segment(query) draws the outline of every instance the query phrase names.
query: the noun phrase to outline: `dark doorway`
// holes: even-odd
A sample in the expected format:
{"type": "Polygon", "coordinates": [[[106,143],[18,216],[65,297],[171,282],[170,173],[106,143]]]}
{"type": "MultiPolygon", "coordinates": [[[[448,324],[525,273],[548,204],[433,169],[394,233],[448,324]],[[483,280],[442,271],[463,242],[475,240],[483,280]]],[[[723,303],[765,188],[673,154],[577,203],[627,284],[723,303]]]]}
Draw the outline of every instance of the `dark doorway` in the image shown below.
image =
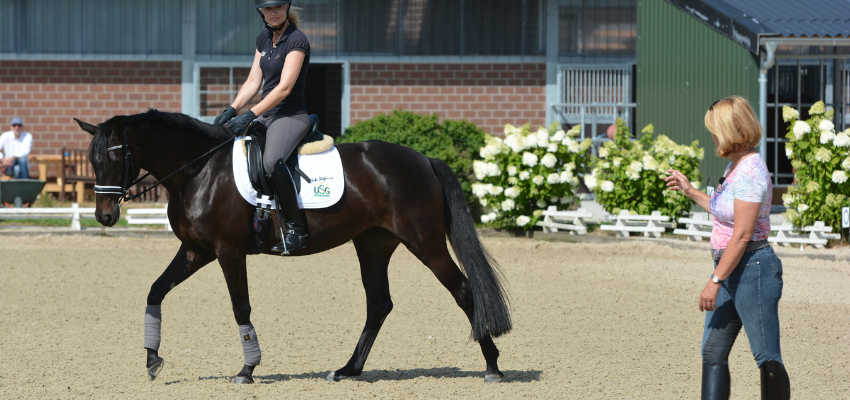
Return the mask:
{"type": "Polygon", "coordinates": [[[305,94],[305,101],[308,113],[315,114],[319,117],[319,129],[322,133],[336,138],[341,135],[342,105],[342,64],[311,64],[308,71],[305,94]]]}

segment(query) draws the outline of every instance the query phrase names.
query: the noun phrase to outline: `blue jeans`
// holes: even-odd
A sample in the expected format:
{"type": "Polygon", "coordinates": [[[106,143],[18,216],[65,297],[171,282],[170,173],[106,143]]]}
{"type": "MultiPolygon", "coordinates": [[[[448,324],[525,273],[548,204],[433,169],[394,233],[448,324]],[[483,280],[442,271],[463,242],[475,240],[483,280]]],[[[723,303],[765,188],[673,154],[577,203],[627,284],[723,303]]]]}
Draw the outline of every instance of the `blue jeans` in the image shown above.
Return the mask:
{"type": "Polygon", "coordinates": [[[13,179],[29,179],[29,165],[27,157],[20,157],[15,160],[12,165],[8,166],[8,170],[12,171],[12,175],[13,179]]]}
{"type": "Polygon", "coordinates": [[[782,362],[780,347],[780,333],[778,315],[778,305],[782,290],[782,263],[770,246],[743,255],[739,263],[720,288],[717,299],[717,310],[706,312],[702,349],[703,364],[726,365],[734,342],[742,326],[746,330],[751,350],[759,367],[766,361],[773,360],[782,362]]]}

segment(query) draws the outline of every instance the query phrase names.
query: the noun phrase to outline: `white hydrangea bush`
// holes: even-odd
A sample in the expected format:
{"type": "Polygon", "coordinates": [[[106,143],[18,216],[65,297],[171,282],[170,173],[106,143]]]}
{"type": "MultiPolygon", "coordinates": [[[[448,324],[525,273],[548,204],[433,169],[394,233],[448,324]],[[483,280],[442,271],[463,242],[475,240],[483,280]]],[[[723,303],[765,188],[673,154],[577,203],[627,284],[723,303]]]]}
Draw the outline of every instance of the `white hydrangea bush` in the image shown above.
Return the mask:
{"type": "Polygon", "coordinates": [[[654,127],[650,124],[642,130],[643,136],[638,140],[631,142],[629,130],[622,119],[616,120],[617,132],[613,141],[606,142],[599,148],[598,157],[592,157],[590,164],[591,172],[584,176],[585,186],[595,193],[596,200],[608,213],[617,214],[622,210],[628,210],[634,214],[645,215],[657,210],[675,220],[687,214],[690,209],[690,202],[681,192],[666,190],[665,178],[669,169],[676,169],[685,174],[696,188],[700,189],[701,174],[698,168],[700,162],[704,157],[704,149],[699,146],[698,139],[690,145],[678,145],[663,134],[653,140],[654,127]]]}
{"type": "Polygon", "coordinates": [[[782,197],[786,210],[784,217],[794,225],[800,227],[812,225],[816,221],[824,221],[827,226],[840,227],[840,211],[842,206],[847,206],[850,193],[850,129],[836,133],[833,121],[833,110],[825,110],[824,102],[820,101],[809,108],[809,120],[800,120],[799,111],[789,107],[783,107],[783,120],[789,123],[789,130],[786,136],[790,141],[785,144],[785,151],[795,170],[796,185],[790,187],[787,193],[782,197]]]}
{"type": "Polygon", "coordinates": [[[479,153],[484,160],[473,162],[473,170],[479,182],[472,184],[472,190],[484,209],[481,221],[497,228],[531,230],[540,218],[543,211],[551,205],[557,205],[559,209],[568,209],[577,204],[576,193],[579,187],[579,173],[588,160],[588,150],[592,143],[588,138],[581,142],[575,139],[580,132],[580,126],[566,131],[560,130],[556,122],[547,129],[542,127],[532,132],[529,124],[519,127],[506,124],[503,138],[489,137],[479,153]]]}

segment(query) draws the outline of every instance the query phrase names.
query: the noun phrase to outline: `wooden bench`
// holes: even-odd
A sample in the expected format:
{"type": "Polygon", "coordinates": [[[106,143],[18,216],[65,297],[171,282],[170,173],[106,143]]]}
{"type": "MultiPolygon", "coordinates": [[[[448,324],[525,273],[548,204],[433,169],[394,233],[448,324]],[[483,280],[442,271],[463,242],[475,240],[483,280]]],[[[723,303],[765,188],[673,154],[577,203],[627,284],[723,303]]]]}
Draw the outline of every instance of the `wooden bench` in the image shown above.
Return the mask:
{"type": "Polygon", "coordinates": [[[558,229],[567,230],[571,235],[575,234],[582,235],[587,234],[587,226],[586,219],[592,218],[593,214],[586,211],[582,208],[571,211],[557,211],[557,206],[549,206],[547,210],[544,210],[542,214],[544,217],[543,221],[538,221],[535,225],[543,227],[543,232],[558,232],[558,229]],[[568,220],[569,223],[563,222],[568,220]]]}
{"type": "Polygon", "coordinates": [[[96,208],[80,208],[78,204],[74,203],[70,208],[0,208],[0,219],[26,219],[34,217],[38,219],[49,218],[71,218],[71,230],[81,231],[80,218],[80,214],[94,214],[96,208]]]}
{"type": "Polygon", "coordinates": [[[126,218],[129,225],[154,224],[164,224],[167,231],[172,231],[172,229],[167,216],[167,207],[165,208],[132,208],[126,210],[126,218]]]}
{"type": "Polygon", "coordinates": [[[689,240],[696,241],[700,241],[704,238],[710,238],[713,225],[713,217],[704,213],[700,213],[691,218],[679,218],[678,223],[687,225],[686,229],[674,229],[673,233],[679,235],[687,235],[689,240]]]}
{"type": "Polygon", "coordinates": [[[821,248],[826,245],[828,239],[840,239],[840,234],[831,233],[833,227],[825,226],[824,221],[816,221],[814,225],[802,228],[801,232],[809,232],[807,234],[796,232],[794,227],[787,222],[779,226],[771,226],[771,232],[777,232],[776,236],[769,237],[768,241],[772,243],[776,243],[782,246],[786,246],[790,244],[799,244],[804,245],[809,244],[816,248],[821,248]]]}
{"type": "MultiPolygon", "coordinates": [[[[95,182],[95,175],[91,163],[87,160],[88,149],[76,149],[63,146],[61,152],[60,176],[61,182],[74,186],[74,192],[76,196],[76,201],[80,202],[85,199],[86,189],[86,184],[91,182],[92,186],[95,182]]],[[[59,201],[65,201],[66,189],[65,185],[60,185],[60,192],[59,201]]]]}
{"type": "Polygon", "coordinates": [[[671,217],[661,215],[659,211],[654,211],[649,215],[630,215],[628,210],[623,210],[617,215],[608,216],[608,218],[615,221],[615,225],[602,225],[600,228],[607,231],[616,231],[618,237],[629,237],[630,232],[639,233],[643,233],[644,236],[649,237],[660,238],[666,227],[674,227],[674,224],[668,222],[671,217]]]}

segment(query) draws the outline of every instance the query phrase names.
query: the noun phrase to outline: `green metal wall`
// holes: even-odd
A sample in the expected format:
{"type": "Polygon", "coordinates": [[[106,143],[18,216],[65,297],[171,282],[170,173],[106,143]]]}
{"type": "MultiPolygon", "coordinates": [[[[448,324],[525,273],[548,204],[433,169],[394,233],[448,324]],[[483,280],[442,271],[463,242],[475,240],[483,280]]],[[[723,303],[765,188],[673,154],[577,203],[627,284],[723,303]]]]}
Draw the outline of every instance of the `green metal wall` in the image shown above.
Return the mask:
{"type": "Polygon", "coordinates": [[[711,135],[704,126],[704,115],[708,108],[715,100],[730,95],[738,95],[749,100],[754,109],[758,112],[759,91],[758,86],[758,58],[746,49],[664,0],[639,0],[637,8],[637,20],[638,24],[636,97],[637,101],[637,126],[641,128],[650,123],[654,125],[656,134],[664,134],[679,144],[688,144],[697,138],[707,154],[699,167],[706,177],[711,176],[715,185],[729,160],[717,157],[711,135]]]}

